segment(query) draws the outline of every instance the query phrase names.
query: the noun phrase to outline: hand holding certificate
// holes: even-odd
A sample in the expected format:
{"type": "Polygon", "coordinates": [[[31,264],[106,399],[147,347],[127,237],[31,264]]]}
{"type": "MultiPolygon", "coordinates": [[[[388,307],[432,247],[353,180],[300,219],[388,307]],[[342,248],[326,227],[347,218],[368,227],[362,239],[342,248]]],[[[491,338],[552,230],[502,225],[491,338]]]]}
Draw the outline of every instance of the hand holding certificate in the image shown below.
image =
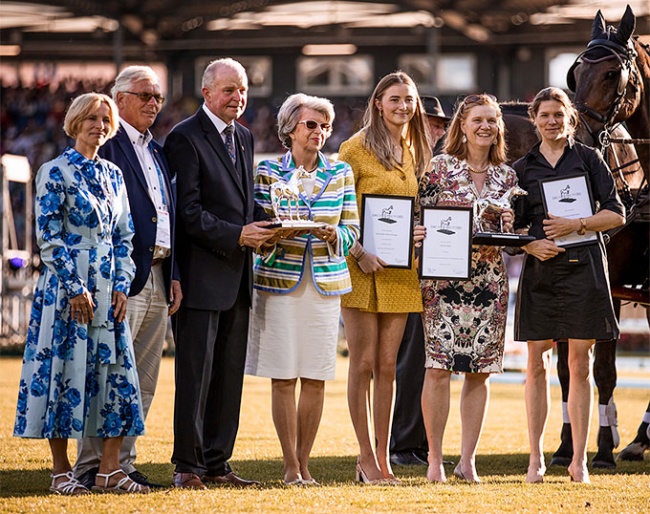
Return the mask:
{"type": "MultiPolygon", "coordinates": [[[[577,219],[588,217],[593,215],[591,194],[586,176],[583,174],[540,181],[545,210],[550,216],[558,218],[577,219]]],[[[579,245],[596,241],[598,237],[597,233],[593,231],[586,231],[583,235],[573,232],[567,235],[554,238],[555,245],[562,247],[567,247],[579,245]]]]}
{"type": "Polygon", "coordinates": [[[472,209],[456,207],[423,207],[421,224],[426,228],[426,237],[423,242],[420,260],[420,277],[427,279],[469,279],[471,266],[472,222],[472,209]]]}

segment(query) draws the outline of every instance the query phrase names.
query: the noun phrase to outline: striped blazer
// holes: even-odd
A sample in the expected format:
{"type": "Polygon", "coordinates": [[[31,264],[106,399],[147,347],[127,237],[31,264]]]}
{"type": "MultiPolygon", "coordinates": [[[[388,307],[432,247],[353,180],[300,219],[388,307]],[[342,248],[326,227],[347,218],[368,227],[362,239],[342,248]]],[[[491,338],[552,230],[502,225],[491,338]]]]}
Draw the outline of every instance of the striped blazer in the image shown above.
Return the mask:
{"type": "MultiPolygon", "coordinates": [[[[298,183],[300,192],[299,209],[301,218],[330,224],[337,227],[338,236],[336,244],[329,244],[308,233],[295,238],[279,240],[271,249],[261,250],[254,263],[254,287],[259,290],[282,294],[290,293],[301,283],[306,262],[310,262],[316,289],[323,295],[340,295],[351,291],[351,281],[345,258],[360,233],[353,172],[347,162],[331,161],[320,152],[314,189],[311,199],[306,196],[302,184],[298,183]]],[[[296,168],[290,151],[280,158],[261,162],[256,170],[255,185],[255,199],[271,216],[275,216],[271,205],[270,188],[277,181],[289,181],[296,168]]]]}

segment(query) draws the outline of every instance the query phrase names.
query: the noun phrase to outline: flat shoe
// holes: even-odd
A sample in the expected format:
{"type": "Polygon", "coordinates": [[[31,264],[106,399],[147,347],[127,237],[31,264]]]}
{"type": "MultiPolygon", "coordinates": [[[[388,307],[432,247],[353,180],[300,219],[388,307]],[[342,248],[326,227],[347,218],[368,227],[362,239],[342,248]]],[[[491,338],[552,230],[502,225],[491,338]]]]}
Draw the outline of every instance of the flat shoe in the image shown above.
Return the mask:
{"type": "Polygon", "coordinates": [[[293,480],[288,481],[283,479],[283,483],[288,486],[300,486],[304,485],[304,481],[299,473],[295,479],[293,480]]]}
{"type": "Polygon", "coordinates": [[[320,486],[321,484],[314,479],[312,478],[308,480],[303,479],[302,481],[302,485],[307,486],[320,486]]]}
{"type": "Polygon", "coordinates": [[[87,494],[90,492],[88,488],[83,485],[74,475],[71,470],[67,472],[54,475],[51,475],[52,481],[49,490],[54,493],[65,495],[80,495],[87,494]],[[56,479],[66,477],[68,480],[59,483],[55,485],[56,479]]]}

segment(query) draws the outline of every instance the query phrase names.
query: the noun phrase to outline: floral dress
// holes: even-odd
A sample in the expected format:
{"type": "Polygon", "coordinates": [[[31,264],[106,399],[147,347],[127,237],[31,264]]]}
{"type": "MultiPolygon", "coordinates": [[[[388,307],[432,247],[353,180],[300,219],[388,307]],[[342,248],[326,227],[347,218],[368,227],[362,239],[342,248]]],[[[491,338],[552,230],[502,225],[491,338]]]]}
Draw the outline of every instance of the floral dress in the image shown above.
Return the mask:
{"type": "Polygon", "coordinates": [[[35,438],[66,438],[136,436],[144,433],[141,399],[130,331],[126,322],[115,323],[111,303],[113,290],[128,294],[135,268],[131,258],[133,227],[123,179],[118,168],[103,159],[90,160],[69,147],[61,156],[43,165],[37,173],[35,211],[37,236],[43,268],[35,290],[23,361],[14,431],[15,436],[35,438]],[[86,289],[91,293],[95,304],[93,320],[88,325],[71,318],[69,299],[80,294],[86,289]]]}
{"type": "MultiPolygon", "coordinates": [[[[425,367],[460,372],[478,372],[487,373],[502,372],[505,330],[508,299],[508,280],[500,247],[473,245],[470,280],[421,280],[424,308],[424,323],[426,360],[425,367]]],[[[432,170],[420,180],[420,202],[422,206],[442,205],[472,207],[475,200],[483,198],[499,198],[518,183],[514,170],[505,165],[488,167],[483,189],[480,194],[473,183],[466,162],[445,154],[434,157],[432,170]]],[[[498,218],[486,219],[490,230],[498,230],[498,218]]]]}

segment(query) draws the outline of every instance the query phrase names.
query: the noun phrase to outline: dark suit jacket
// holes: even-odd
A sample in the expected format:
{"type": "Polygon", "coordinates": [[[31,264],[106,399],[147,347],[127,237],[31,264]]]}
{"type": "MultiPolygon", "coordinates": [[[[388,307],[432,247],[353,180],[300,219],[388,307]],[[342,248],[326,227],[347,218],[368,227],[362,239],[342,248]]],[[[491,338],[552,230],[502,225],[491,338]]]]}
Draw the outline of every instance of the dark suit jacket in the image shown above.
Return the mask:
{"type": "Polygon", "coordinates": [[[233,306],[243,282],[250,300],[252,281],[251,249],[239,247],[238,241],[243,226],[257,219],[268,219],[262,209],[255,207],[253,189],[253,138],[248,129],[235,122],[235,144],[237,155],[237,166],[233,165],[221,136],[201,106],[196,114],[175,126],[167,137],[164,148],[171,169],[177,178],[177,230],[176,247],[183,288],[183,305],[189,308],[224,312],[233,306]]]}
{"type": "MultiPolygon", "coordinates": [[[[125,130],[120,129],[116,135],[100,148],[98,155],[114,163],[121,169],[123,174],[135,229],[132,257],[136,266],[135,278],[132,282],[129,295],[134,296],[138,294],[144,286],[150,273],[156,237],[157,225],[155,221],[157,214],[154,204],[149,194],[146,179],[130,140],[125,130]]],[[[174,242],[175,228],[175,193],[169,168],[161,146],[152,140],[153,155],[163,175],[167,192],[171,197],[167,203],[167,207],[170,215],[170,226],[172,241],[172,254],[163,263],[166,292],[169,301],[171,279],[180,280],[178,269],[175,264],[174,242]]]]}

